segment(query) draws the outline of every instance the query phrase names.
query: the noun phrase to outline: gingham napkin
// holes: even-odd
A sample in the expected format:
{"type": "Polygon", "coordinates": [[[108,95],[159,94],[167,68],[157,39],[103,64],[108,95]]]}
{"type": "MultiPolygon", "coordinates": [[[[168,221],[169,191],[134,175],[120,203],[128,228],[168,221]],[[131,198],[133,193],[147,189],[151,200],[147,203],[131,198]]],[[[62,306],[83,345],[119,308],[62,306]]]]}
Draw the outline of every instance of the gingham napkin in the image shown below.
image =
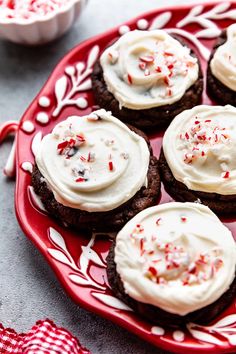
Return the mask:
{"type": "Polygon", "coordinates": [[[10,329],[5,329],[0,323],[0,353],[34,354],[91,354],[86,348],[82,348],[77,338],[73,337],[68,331],[62,328],[59,328],[51,321],[47,319],[46,320],[37,322],[28,333],[24,334],[17,334],[14,330],[10,329]]]}

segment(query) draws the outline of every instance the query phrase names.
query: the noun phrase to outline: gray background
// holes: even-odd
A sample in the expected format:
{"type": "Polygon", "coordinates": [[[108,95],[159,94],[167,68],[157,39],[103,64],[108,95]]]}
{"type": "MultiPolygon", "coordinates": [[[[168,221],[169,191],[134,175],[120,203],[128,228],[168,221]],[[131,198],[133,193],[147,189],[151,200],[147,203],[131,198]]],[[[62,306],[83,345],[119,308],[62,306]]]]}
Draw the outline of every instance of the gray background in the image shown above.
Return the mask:
{"type": "MultiPolygon", "coordinates": [[[[152,353],[164,353],[121,328],[75,305],[67,296],[44,259],[23,234],[16,220],[14,210],[14,181],[9,180],[1,173],[10,150],[11,139],[0,147],[0,285],[0,321],[5,326],[13,327],[17,331],[27,331],[36,321],[47,317],[55,321],[57,325],[65,327],[80,339],[81,343],[94,353],[108,354],[117,353],[137,354],[152,353]]],[[[181,4],[185,1],[131,0],[90,0],[87,7],[79,20],[70,32],[58,41],[43,47],[35,48],[26,48],[0,40],[0,123],[12,119],[16,120],[20,118],[25,110],[44,83],[54,67],[67,51],[85,39],[104,31],[146,11],[171,4],[181,4]]],[[[193,3],[194,1],[189,0],[184,3],[193,3]]]]}

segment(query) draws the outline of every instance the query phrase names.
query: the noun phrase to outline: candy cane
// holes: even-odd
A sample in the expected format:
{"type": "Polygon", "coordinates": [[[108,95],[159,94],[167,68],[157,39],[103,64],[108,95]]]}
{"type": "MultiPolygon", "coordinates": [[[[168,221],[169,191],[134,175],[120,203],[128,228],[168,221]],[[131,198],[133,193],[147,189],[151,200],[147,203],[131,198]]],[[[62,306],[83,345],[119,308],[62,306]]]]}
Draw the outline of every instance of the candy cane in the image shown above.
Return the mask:
{"type": "MultiPolygon", "coordinates": [[[[4,173],[7,177],[11,178],[15,177],[16,171],[16,159],[15,155],[16,149],[16,143],[15,138],[8,158],[4,169],[4,173]]],[[[8,136],[12,135],[16,135],[17,132],[19,127],[19,123],[16,121],[11,120],[4,123],[0,126],[0,145],[8,136]]]]}

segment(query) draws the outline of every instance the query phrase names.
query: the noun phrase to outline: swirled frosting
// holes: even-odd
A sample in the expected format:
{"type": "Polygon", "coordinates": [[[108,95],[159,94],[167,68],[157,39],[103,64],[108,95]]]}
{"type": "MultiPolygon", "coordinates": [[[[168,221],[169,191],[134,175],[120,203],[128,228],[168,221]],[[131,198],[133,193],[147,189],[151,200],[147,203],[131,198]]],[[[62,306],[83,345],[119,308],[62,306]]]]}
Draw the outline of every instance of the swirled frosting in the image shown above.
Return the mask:
{"type": "Polygon", "coordinates": [[[229,195],[236,194],[236,108],[230,105],[224,106],[208,106],[202,105],[183,112],[174,119],[166,131],[163,140],[163,151],[168,164],[176,180],[182,182],[191,190],[207,192],[213,192],[225,195],[229,195]]]}
{"type": "Polygon", "coordinates": [[[225,43],[217,48],[212,59],[210,63],[210,67],[212,72],[214,76],[226,86],[232,90],[236,92],[236,24],[233,24],[227,28],[227,39],[225,43]]]}
{"type": "Polygon", "coordinates": [[[115,261],[117,271],[121,278],[126,293],[135,300],[156,306],[173,314],[184,315],[204,307],[214,302],[227,291],[235,276],[236,254],[235,242],[230,231],[223,225],[217,217],[208,207],[195,203],[168,203],[146,209],[138,214],[124,226],[117,236],[115,250],[115,261]]]}
{"type": "Polygon", "coordinates": [[[62,122],[56,125],[51,134],[46,135],[43,139],[36,157],[36,161],[38,168],[52,190],[56,200],[65,206],[93,212],[111,210],[119,206],[127,201],[134,196],[139,189],[145,184],[149,163],[150,155],[147,144],[144,139],[132,131],[120,121],[104,110],[98,110],[85,117],[73,116],[62,122]]]}
{"type": "Polygon", "coordinates": [[[181,99],[187,89],[198,79],[199,67],[196,59],[190,55],[190,49],[184,46],[178,41],[162,30],[144,31],[135,30],[125,34],[116,42],[110,47],[105,50],[100,59],[105,81],[109,91],[113,94],[121,106],[137,110],[161,106],[167,104],[171,104],[181,99]]]}

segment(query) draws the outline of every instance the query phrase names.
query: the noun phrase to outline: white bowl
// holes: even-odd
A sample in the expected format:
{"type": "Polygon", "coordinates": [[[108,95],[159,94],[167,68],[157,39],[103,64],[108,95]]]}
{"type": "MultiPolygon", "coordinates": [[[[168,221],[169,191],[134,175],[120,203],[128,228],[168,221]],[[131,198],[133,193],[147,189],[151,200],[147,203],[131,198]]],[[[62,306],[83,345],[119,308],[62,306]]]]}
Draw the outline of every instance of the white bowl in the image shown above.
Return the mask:
{"type": "Polygon", "coordinates": [[[58,10],[36,19],[0,19],[0,38],[6,39],[16,43],[28,45],[39,45],[47,43],[59,37],[69,30],[73,24],[79,16],[88,0],[72,0],[68,4],[62,7],[58,10]]]}

